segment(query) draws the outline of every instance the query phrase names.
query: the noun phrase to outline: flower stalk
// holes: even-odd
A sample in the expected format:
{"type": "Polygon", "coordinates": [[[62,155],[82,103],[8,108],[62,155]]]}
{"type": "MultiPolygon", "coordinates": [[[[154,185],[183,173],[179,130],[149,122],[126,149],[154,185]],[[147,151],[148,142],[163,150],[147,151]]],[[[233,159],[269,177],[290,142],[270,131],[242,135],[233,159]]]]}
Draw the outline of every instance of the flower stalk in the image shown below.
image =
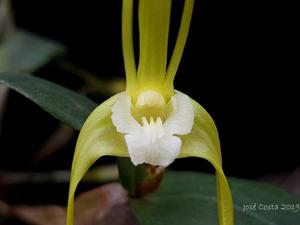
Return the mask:
{"type": "Polygon", "coordinates": [[[164,173],[164,168],[157,166],[153,166],[149,164],[145,165],[146,164],[134,166],[129,158],[122,158],[118,157],[117,162],[120,182],[122,185],[128,192],[131,197],[141,197],[146,195],[156,190],[159,186],[162,180],[164,173]]]}
{"type": "Polygon", "coordinates": [[[131,196],[137,196],[138,191],[137,189],[138,183],[142,182],[147,176],[148,175],[146,166],[145,165],[141,165],[135,166],[131,163],[130,159],[118,157],[117,160],[118,169],[119,173],[119,178],[120,182],[122,185],[128,192],[131,196]]]}

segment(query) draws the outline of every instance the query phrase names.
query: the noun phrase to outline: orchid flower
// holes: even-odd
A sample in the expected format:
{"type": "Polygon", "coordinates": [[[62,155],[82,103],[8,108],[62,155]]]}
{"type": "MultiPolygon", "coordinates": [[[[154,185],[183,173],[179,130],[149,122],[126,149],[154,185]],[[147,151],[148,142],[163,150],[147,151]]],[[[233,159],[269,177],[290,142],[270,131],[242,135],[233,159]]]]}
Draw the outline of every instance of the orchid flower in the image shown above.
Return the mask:
{"type": "Polygon", "coordinates": [[[222,169],[220,146],[217,129],[212,119],[202,106],[185,94],[174,89],[173,84],[174,78],[179,65],[187,37],[192,15],[194,0],[186,0],[184,6],[181,22],[175,47],[168,66],[167,61],[168,36],[171,10],[171,0],[139,0],[138,10],[140,49],[138,68],[136,67],[134,53],[132,31],[133,9],[133,0],[123,0],[122,17],[122,40],[126,79],[126,91],[113,96],[98,106],[90,115],[81,129],[76,146],[72,167],[67,214],[67,225],[73,225],[73,217],[74,195],[77,186],[84,175],[92,164],[98,159],[103,156],[129,157],[134,165],[144,164],[145,163],[165,167],[172,163],[176,158],[191,157],[198,157],[208,160],[214,167],[216,171],[217,201],[219,216],[219,225],[233,225],[233,204],[230,189],[222,169]]]}

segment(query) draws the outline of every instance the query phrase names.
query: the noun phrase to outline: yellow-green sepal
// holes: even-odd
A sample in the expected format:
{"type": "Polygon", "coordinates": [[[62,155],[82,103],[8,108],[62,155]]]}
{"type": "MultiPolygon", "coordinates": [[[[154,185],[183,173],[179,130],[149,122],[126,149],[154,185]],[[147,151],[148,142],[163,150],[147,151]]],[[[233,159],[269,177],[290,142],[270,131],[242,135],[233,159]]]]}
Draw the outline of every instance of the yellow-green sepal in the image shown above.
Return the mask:
{"type": "Polygon", "coordinates": [[[137,75],[139,86],[137,91],[151,90],[155,90],[159,92],[163,92],[162,88],[162,84],[165,78],[167,64],[167,60],[168,40],[170,19],[171,9],[171,0],[163,0],[165,1],[157,0],[139,0],[139,26],[140,48],[139,63],[137,75]]]}
{"type": "Polygon", "coordinates": [[[219,138],[217,130],[213,120],[205,109],[199,104],[195,101],[192,100],[195,116],[194,124],[191,133],[182,137],[182,147],[181,152],[179,156],[180,158],[187,157],[197,157],[202,158],[207,160],[214,166],[216,173],[217,197],[217,201],[219,221],[220,225],[234,225],[233,210],[233,204],[231,192],[226,178],[223,171],[222,166],[222,162],[220,146],[219,138]]]}
{"type": "Polygon", "coordinates": [[[122,134],[117,132],[112,123],[111,117],[112,111],[112,107],[119,97],[119,93],[104,102],[95,109],[90,115],[84,124],[80,132],[76,145],[72,166],[67,211],[67,225],[73,225],[74,196],[77,186],[91,165],[98,159],[103,156],[108,155],[123,157],[128,157],[127,147],[122,134]]]}

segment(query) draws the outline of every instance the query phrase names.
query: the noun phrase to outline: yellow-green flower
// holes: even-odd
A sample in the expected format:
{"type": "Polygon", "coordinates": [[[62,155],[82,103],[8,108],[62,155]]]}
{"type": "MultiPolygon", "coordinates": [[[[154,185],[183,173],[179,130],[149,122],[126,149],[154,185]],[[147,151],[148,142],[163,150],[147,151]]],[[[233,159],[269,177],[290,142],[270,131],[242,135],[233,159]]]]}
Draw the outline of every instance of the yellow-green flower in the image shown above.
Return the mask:
{"type": "Polygon", "coordinates": [[[78,184],[91,165],[100,157],[106,155],[125,157],[129,157],[134,165],[146,163],[153,165],[167,166],[177,158],[188,157],[199,157],[207,160],[216,168],[216,175],[219,221],[220,225],[233,225],[233,210],[231,193],[225,176],[222,169],[220,146],[217,130],[212,119],[203,107],[186,95],[173,89],[173,82],[183,51],[187,37],[193,9],[194,0],[186,0],[185,3],[180,27],[175,47],[168,66],[167,61],[168,36],[170,20],[171,0],[139,0],[138,15],[139,19],[140,49],[138,69],[136,67],[133,47],[132,30],[133,0],[123,0],[122,21],[122,36],[124,60],[126,75],[126,92],[120,93],[112,97],[97,107],[87,119],[81,130],[77,143],[73,161],[68,203],[67,220],[67,225],[73,225],[73,212],[74,194],[78,184]]]}

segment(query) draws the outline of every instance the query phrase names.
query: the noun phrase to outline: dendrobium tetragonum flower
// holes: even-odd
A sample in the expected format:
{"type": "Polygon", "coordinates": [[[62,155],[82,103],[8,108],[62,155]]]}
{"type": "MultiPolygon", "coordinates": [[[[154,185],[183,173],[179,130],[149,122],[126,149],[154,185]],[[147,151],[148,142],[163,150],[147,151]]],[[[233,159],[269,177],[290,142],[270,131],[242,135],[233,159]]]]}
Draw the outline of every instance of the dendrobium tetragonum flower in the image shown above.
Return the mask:
{"type": "Polygon", "coordinates": [[[67,225],[73,225],[73,212],[74,194],[78,184],[91,165],[101,156],[108,155],[122,157],[129,157],[135,166],[144,163],[166,167],[177,158],[188,157],[198,157],[206,159],[215,167],[216,177],[219,220],[220,225],[233,225],[233,210],[231,193],[225,176],[222,169],[220,146],[217,130],[212,119],[203,107],[186,95],[173,89],[173,82],[183,51],[187,37],[192,14],[194,0],[185,0],[180,28],[174,50],[168,66],[167,60],[168,37],[170,18],[171,0],[139,0],[138,12],[139,26],[140,51],[138,68],[136,68],[134,54],[132,32],[133,0],[123,0],[122,19],[122,39],[124,60],[126,75],[126,91],[112,97],[97,107],[90,115],[81,129],[77,143],[73,161],[69,193],[67,217],[67,225]]]}

